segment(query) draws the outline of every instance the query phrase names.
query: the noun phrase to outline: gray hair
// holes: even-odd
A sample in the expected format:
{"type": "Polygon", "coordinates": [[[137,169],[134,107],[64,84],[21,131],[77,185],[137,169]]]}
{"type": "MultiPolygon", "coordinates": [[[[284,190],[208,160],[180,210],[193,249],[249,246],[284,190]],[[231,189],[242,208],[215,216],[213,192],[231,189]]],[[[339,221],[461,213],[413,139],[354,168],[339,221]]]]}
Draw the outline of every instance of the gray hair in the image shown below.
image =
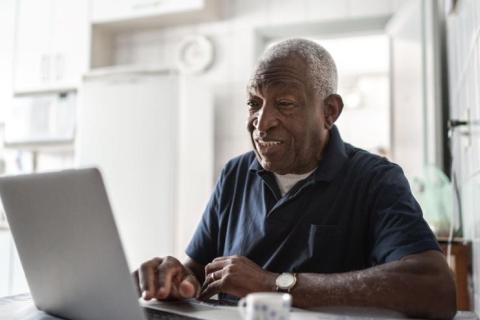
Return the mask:
{"type": "Polygon", "coordinates": [[[266,49],[259,61],[257,68],[263,65],[267,65],[274,60],[291,57],[292,55],[300,57],[306,63],[309,68],[313,83],[313,88],[319,91],[322,96],[326,97],[337,92],[337,84],[338,80],[337,69],[334,61],[329,52],[317,43],[306,39],[295,38],[282,41],[266,49]]]}

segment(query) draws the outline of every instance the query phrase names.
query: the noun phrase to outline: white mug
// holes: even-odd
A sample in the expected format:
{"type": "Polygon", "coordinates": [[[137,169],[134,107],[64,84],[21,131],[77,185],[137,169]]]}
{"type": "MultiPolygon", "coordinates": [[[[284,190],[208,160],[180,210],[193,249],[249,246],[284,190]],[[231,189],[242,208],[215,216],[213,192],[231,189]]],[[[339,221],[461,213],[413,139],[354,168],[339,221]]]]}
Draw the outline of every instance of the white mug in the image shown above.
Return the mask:
{"type": "Polygon", "coordinates": [[[252,293],[241,299],[238,304],[238,309],[240,313],[245,320],[288,320],[289,318],[292,298],[290,294],[286,293],[266,292],[259,292],[257,293],[252,293]]]}

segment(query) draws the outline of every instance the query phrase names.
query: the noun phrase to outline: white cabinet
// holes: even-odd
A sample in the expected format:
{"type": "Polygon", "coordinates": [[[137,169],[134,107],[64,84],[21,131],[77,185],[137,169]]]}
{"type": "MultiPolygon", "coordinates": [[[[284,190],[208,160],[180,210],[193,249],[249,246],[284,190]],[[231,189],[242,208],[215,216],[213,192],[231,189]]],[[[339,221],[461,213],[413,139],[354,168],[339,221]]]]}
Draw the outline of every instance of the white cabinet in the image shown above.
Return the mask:
{"type": "Polygon", "coordinates": [[[91,0],[91,23],[98,25],[105,25],[112,28],[148,27],[157,26],[172,25],[184,23],[192,23],[214,19],[218,17],[219,13],[219,0],[91,0]]]}
{"type": "Polygon", "coordinates": [[[82,72],[86,71],[88,63],[88,19],[86,2],[81,0],[20,0],[18,4],[15,51],[14,88],[15,93],[75,88],[80,82],[82,72]]]}
{"type": "Polygon", "coordinates": [[[17,22],[16,31],[14,79],[14,91],[20,91],[24,88],[38,86],[46,81],[49,65],[48,57],[50,24],[49,17],[50,19],[51,0],[36,1],[34,0],[24,0],[18,2],[17,22]]]}
{"type": "Polygon", "coordinates": [[[138,17],[159,14],[163,14],[188,10],[196,10],[202,8],[204,0],[134,0],[121,0],[117,1],[107,0],[94,0],[92,3],[92,21],[103,21],[138,17]]]}
{"type": "Polygon", "coordinates": [[[10,236],[8,231],[0,228],[0,297],[10,295],[10,264],[11,259],[10,236]]]}
{"type": "Polygon", "coordinates": [[[14,32],[15,20],[15,0],[2,0],[0,3],[0,39],[2,39],[0,42],[0,117],[0,123],[3,123],[5,118],[6,107],[12,103],[13,67],[12,63],[13,59],[14,32]]]}
{"type": "Polygon", "coordinates": [[[0,225],[0,297],[23,293],[29,291],[24,272],[17,253],[12,237],[9,230],[0,225]]]}
{"type": "Polygon", "coordinates": [[[54,5],[52,9],[52,22],[53,26],[52,31],[51,49],[53,70],[52,79],[56,85],[67,84],[73,84],[78,85],[82,75],[88,68],[88,56],[89,52],[88,47],[89,40],[88,36],[88,15],[86,1],[82,0],[54,0],[54,5]]]}

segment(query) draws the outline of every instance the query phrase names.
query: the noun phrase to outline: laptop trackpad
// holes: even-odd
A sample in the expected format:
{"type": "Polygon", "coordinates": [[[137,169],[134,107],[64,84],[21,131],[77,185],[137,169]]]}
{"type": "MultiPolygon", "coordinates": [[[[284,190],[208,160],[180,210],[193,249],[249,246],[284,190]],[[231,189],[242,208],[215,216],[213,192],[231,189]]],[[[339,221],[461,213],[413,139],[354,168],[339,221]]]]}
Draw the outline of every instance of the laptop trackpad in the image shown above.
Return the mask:
{"type": "Polygon", "coordinates": [[[235,320],[242,320],[236,306],[226,306],[210,303],[203,302],[193,299],[182,301],[146,301],[140,298],[140,303],[142,307],[160,310],[195,318],[205,319],[220,320],[230,319],[235,320]]]}

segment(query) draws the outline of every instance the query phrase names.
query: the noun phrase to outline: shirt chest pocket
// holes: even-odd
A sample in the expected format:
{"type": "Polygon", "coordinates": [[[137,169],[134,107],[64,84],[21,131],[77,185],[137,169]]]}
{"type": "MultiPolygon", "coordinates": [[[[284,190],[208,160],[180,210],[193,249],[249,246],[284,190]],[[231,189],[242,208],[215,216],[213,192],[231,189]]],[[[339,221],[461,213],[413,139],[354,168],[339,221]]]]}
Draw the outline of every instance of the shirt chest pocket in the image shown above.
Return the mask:
{"type": "Polygon", "coordinates": [[[308,248],[309,257],[311,260],[311,265],[315,267],[316,272],[334,272],[339,269],[342,264],[342,257],[344,253],[345,232],[343,228],[333,225],[319,225],[311,224],[309,229],[308,248]]]}

